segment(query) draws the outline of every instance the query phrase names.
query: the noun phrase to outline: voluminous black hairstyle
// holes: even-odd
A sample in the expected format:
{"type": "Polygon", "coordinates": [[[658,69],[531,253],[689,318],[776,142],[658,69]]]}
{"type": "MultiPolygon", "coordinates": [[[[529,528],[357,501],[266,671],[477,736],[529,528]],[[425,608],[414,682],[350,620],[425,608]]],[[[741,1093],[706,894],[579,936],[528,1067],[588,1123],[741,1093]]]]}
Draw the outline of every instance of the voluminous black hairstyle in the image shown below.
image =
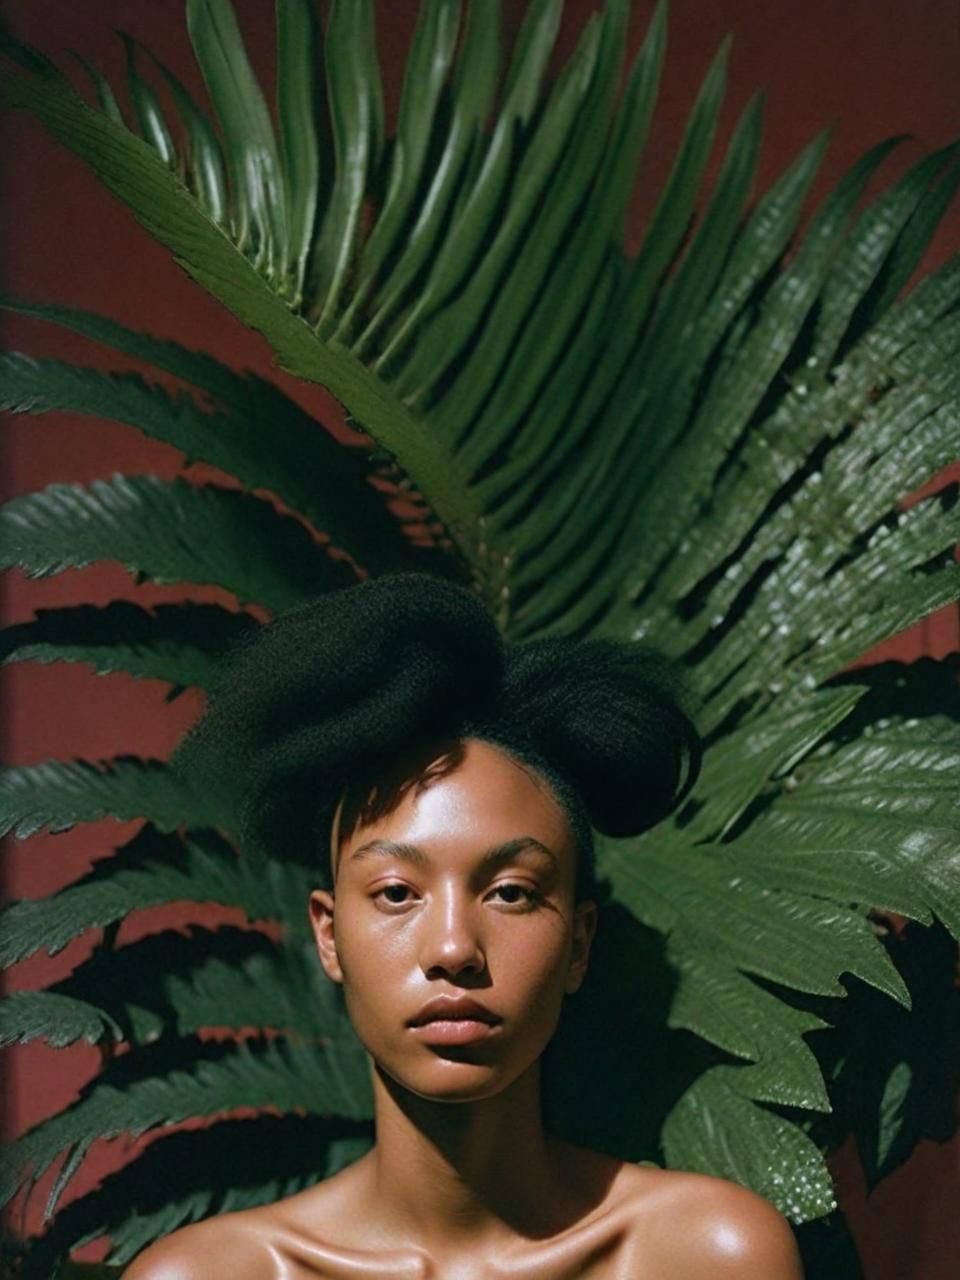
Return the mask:
{"type": "Polygon", "coordinates": [[[636,644],[554,637],[516,645],[504,643],[491,617],[472,593],[443,579],[416,573],[377,578],[304,604],[259,629],[230,655],[204,714],[177,754],[176,765],[237,796],[240,839],[271,853],[326,868],[333,814],[345,791],[367,790],[429,759],[431,750],[473,737],[487,740],[536,770],[547,781],[568,816],[580,846],[579,896],[592,892],[593,854],[591,826],[610,836],[636,835],[667,816],[690,791],[699,769],[700,745],[695,727],[679,703],[665,662],[636,644]]]}

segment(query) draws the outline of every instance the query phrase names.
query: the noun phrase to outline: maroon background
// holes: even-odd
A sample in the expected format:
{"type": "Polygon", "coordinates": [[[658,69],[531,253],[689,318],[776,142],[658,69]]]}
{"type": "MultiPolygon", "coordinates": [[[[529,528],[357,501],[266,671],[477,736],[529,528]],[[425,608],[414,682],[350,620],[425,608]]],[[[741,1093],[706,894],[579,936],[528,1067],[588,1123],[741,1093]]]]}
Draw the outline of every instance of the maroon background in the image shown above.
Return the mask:
{"type": "MultiPolygon", "coordinates": [[[[833,142],[822,172],[822,191],[868,146],[890,134],[911,134],[884,171],[888,180],[914,158],[960,134],[956,79],[960,58],[960,4],[947,0],[763,0],[673,0],[669,51],[660,108],[637,193],[630,234],[638,236],[673,155],[693,96],[723,35],[735,32],[730,88],[721,131],[723,139],[754,88],[765,87],[767,130],[759,181],[765,186],[814,133],[833,125],[833,142]]],[[[325,393],[273,370],[269,349],[184,276],[79,162],[60,149],[29,118],[8,115],[1,121],[5,183],[0,242],[0,284],[7,293],[100,311],[130,325],[206,349],[232,364],[275,377],[289,393],[337,429],[340,414],[325,393]]],[[[167,705],[163,685],[116,675],[103,682],[78,667],[14,667],[3,678],[6,759],[23,765],[52,757],[104,758],[124,751],[159,756],[169,749],[196,710],[188,697],[167,705]]],[[[840,1198],[855,1230],[870,1280],[954,1280],[960,1255],[960,1143],[923,1143],[910,1161],[865,1201],[856,1160],[848,1150],[835,1162],[840,1198]]],[[[179,3],[145,0],[5,0],[1,10],[14,32],[60,59],[65,48],[81,53],[119,83],[124,59],[114,28],[130,31],[199,91],[179,3]]],[[[63,415],[7,418],[2,484],[5,497],[56,481],[86,481],[118,471],[176,473],[179,455],[124,428],[63,415]]],[[[4,1057],[7,1123],[17,1131],[68,1102],[97,1066],[97,1052],[85,1046],[63,1052],[34,1045],[4,1057]]],[[[135,828],[104,823],[11,848],[6,860],[5,889],[12,896],[42,896],[75,876],[135,828]]],[[[4,583],[4,613],[10,622],[28,619],[35,607],[127,597],[146,603],[181,598],[221,598],[216,592],[147,586],[137,589],[119,568],[99,567],[32,584],[13,574],[4,583]]],[[[51,327],[0,313],[6,346],[114,370],[134,363],[51,327]]],[[[381,55],[391,101],[395,97],[418,0],[379,0],[381,55]]],[[[871,657],[945,653],[958,647],[957,610],[950,608],[874,652],[871,657]]],[[[252,55],[267,82],[271,77],[273,4],[268,0],[234,0],[252,55]]],[[[89,949],[78,941],[55,959],[35,958],[11,974],[10,987],[33,987],[67,972],[89,949]]],[[[960,245],[960,215],[955,211],[938,234],[923,265],[929,270],[960,245]]],[[[123,1142],[99,1149],[75,1185],[81,1191],[125,1157],[123,1142]]],[[[568,0],[561,47],[568,51],[585,14],[599,6],[584,0],[568,0]]],[[[168,911],[147,912],[122,930],[123,941],[185,916],[168,911]]],[[[653,7],[651,0],[635,0],[630,43],[638,45],[653,7]]],[[[507,32],[513,34],[523,11],[523,0],[506,0],[507,32]]],[[[43,1195],[27,1211],[26,1222],[36,1225],[43,1195]]]]}

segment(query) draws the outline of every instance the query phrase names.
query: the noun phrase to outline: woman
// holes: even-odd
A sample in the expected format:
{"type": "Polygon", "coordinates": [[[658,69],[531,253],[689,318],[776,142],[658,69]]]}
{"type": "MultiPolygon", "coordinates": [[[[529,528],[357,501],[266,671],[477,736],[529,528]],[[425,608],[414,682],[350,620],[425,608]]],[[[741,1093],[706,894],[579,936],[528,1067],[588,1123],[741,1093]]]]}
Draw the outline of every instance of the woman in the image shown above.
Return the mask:
{"type": "Polygon", "coordinates": [[[343,989],[348,1013],[372,1063],[377,1141],[368,1155],[335,1176],[283,1201],[189,1226],[146,1250],[126,1273],[127,1280],[189,1280],[222,1275],[234,1280],[379,1277],[634,1280],[796,1280],[802,1273],[791,1231],[766,1201],[723,1180],[632,1165],[556,1140],[545,1133],[540,1110],[541,1057],[555,1030],[565,997],[584,979],[595,927],[592,827],[614,836],[636,835],[666,815],[691,788],[700,758],[697,737],[655,658],[636,647],[558,639],[504,647],[492,621],[470,594],[441,580],[404,574],[332,594],[269,625],[235,659],[181,756],[184,767],[241,784],[244,840],[281,846],[290,857],[329,857],[329,887],[314,890],[309,905],[321,965],[343,989]]]}

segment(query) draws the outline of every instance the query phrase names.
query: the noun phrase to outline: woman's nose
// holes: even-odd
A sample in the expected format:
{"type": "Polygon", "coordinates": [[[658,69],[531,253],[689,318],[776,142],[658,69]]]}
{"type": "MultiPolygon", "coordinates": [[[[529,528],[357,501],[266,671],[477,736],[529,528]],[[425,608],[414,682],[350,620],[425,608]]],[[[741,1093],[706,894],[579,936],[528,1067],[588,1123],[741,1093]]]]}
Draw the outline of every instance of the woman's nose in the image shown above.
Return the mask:
{"type": "Polygon", "coordinates": [[[486,968],[486,961],[481,936],[471,906],[451,891],[437,897],[426,913],[421,955],[421,967],[427,977],[444,976],[452,977],[468,973],[479,974],[486,968]]]}

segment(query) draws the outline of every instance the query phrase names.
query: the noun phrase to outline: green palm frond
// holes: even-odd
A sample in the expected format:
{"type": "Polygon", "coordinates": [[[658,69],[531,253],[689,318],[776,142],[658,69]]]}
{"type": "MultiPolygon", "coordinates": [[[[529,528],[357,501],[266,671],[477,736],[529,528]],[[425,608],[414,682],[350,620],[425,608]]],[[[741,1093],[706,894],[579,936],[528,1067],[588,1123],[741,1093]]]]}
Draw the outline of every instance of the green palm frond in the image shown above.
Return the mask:
{"type": "MultiPolygon", "coordinates": [[[[264,330],[287,367],[324,382],[393,456],[440,519],[502,613],[504,591],[518,593],[505,620],[520,634],[595,619],[634,572],[646,581],[655,565],[636,558],[637,543],[666,558],[781,366],[788,360],[815,305],[821,313],[815,345],[824,374],[852,320],[850,313],[903,245],[918,206],[954,157],[948,150],[919,166],[849,232],[855,202],[892,143],[865,156],[826,202],[786,268],[765,279],[784,253],[822,147],[811,148],[759,204],[734,249],[725,251],[744,211],[758,140],[756,108],[748,110],[702,224],[684,252],[683,234],[694,216],[723,88],[722,55],[708,77],[650,231],[633,265],[616,250],[662,57],[665,12],[659,11],[616,112],[612,112],[626,4],[612,4],[589,27],[538,118],[506,142],[508,124],[525,118],[555,33],[556,5],[533,6],[494,131],[477,139],[476,184],[457,217],[433,228],[432,261],[392,305],[393,323],[380,319],[364,262],[382,266],[401,225],[416,225],[417,201],[431,198],[411,138],[415,124],[442,150],[456,126],[458,99],[441,122],[435,109],[436,83],[448,73],[447,96],[468,93],[451,51],[454,6],[426,6],[413,51],[401,122],[381,173],[381,111],[369,5],[333,5],[327,44],[336,161],[318,208],[312,280],[302,300],[277,313],[276,302],[292,288],[281,215],[290,199],[313,204],[300,185],[281,182],[278,144],[228,3],[190,4],[191,34],[220,119],[236,207],[226,241],[203,245],[183,206],[202,206],[170,169],[112,121],[91,116],[62,77],[20,78],[8,95],[34,110],[121,195],[188,267],[222,258],[225,275],[204,281],[244,319],[264,330]],[[557,417],[549,373],[577,378],[564,396],[581,401],[567,430],[581,445],[554,479],[560,502],[529,507],[543,487],[542,449],[526,451],[539,407],[557,417]],[[656,385],[657,348],[708,289],[712,296],[683,345],[686,376],[656,385]],[[562,529],[539,526],[587,476],[592,497],[562,529]],[[596,326],[582,323],[610,271],[621,277],[596,326]],[[256,305],[251,280],[241,307],[232,294],[253,263],[261,281],[256,305]],[[381,210],[364,243],[357,227],[363,201],[381,210]],[[577,268],[573,276],[550,269],[563,239],[577,268]],[[272,222],[256,209],[274,189],[277,214],[272,222]],[[656,421],[659,439],[651,450],[643,423],[656,421]],[[601,434],[587,428],[601,413],[611,425],[601,434]],[[646,470],[670,448],[669,467],[646,470]],[[550,573],[549,556],[566,565],[565,574],[550,573]],[[584,363],[596,349],[603,353],[596,370],[584,363]],[[549,173],[552,199],[538,200],[549,173]],[[434,78],[412,78],[426,64],[434,78]],[[705,390],[702,370],[715,370],[705,390]]],[[[315,120],[304,105],[303,73],[287,42],[279,67],[279,102],[300,101],[305,173],[313,174],[315,120]]],[[[304,20],[300,4],[281,6],[281,31],[304,20]]]]}
{"type": "Polygon", "coordinates": [[[361,564],[374,571],[402,568],[413,563],[413,550],[378,493],[366,482],[371,471],[369,450],[344,448],[327,430],[276,387],[250,373],[239,374],[205,354],[128,329],[105,318],[73,309],[0,298],[0,308],[59,324],[174,375],[202,393],[214,409],[202,406],[192,394],[171,393],[137,375],[109,375],[52,360],[37,361],[16,352],[0,356],[0,409],[37,414],[60,410],[122,422],[182,451],[188,461],[208,461],[236,478],[245,488],[268,489],[361,564]],[[266,462],[263,444],[264,423],[269,423],[271,446],[266,462]]]}
{"type": "Polygon", "coordinates": [[[723,736],[707,754],[693,801],[694,813],[683,825],[683,838],[689,843],[725,835],[772,778],[783,775],[850,714],[864,692],[860,686],[848,686],[812,692],[796,710],[786,714],[779,708],[772,709],[738,729],[723,736]]]}
{"type": "Polygon", "coordinates": [[[668,1160],[683,1167],[724,1176],[752,1187],[782,1207],[794,1222],[802,1222],[825,1215],[837,1207],[832,1181],[816,1145],[796,1126],[775,1113],[752,1104],[737,1086],[738,1068],[716,1066],[704,1073],[680,1100],[664,1125],[663,1140],[668,1160]],[[757,1151],[777,1152],[776,1162],[757,1160],[757,1151]]]}
{"type": "Polygon", "coordinates": [[[831,902],[785,890],[774,892],[741,872],[736,861],[734,844],[729,858],[716,857],[710,846],[691,846],[679,858],[675,847],[669,853],[648,849],[642,858],[620,850],[607,861],[619,897],[643,920],[688,952],[714,958],[717,973],[727,965],[794,989],[828,995],[843,995],[840,975],[849,971],[895,998],[907,1000],[907,993],[867,921],[859,912],[831,902]],[[716,906],[723,903],[724,918],[717,917],[716,906]]]}
{"type": "Polygon", "coordinates": [[[182,1131],[153,1141],[143,1154],[119,1174],[111,1175],[95,1190],[72,1201],[59,1212],[49,1235],[41,1239],[30,1261],[39,1273],[54,1266],[58,1255],[66,1246],[110,1236],[113,1261],[122,1267],[156,1237],[214,1213],[229,1212],[269,1202],[302,1189],[348,1165],[369,1147],[369,1125],[308,1115],[263,1117],[217,1121],[200,1133],[182,1131]]]}
{"type": "Polygon", "coordinates": [[[101,1008],[104,1017],[124,1030],[124,1038],[135,1044],[149,1043],[161,1034],[191,1035],[205,1028],[264,1026],[324,1042],[328,1049],[353,1058],[347,1076],[357,1072],[359,1048],[336,991],[315,964],[306,939],[300,944],[278,943],[258,930],[223,927],[213,930],[193,926],[186,938],[179,932],[160,932],[118,949],[97,950],[68,977],[49,990],[54,996],[101,1008]]]}
{"type": "Polygon", "coordinates": [[[129,195],[147,227],[167,243],[190,274],[217,293],[244,321],[270,335],[272,342],[284,333],[282,361],[290,370],[330,386],[354,419],[369,429],[374,419],[382,420],[387,430],[376,438],[393,453],[420,492],[430,491],[430,503],[451,531],[455,525],[470,530],[474,521],[454,519],[455,480],[435,458],[431,440],[404,408],[396,404],[358,361],[344,351],[330,362],[324,358],[310,325],[289,310],[282,296],[265,288],[263,277],[148,144],[112,120],[90,109],[62,76],[47,69],[42,79],[14,76],[4,79],[12,92],[2,97],[8,104],[39,110],[47,125],[65,141],[70,137],[89,161],[96,157],[96,170],[117,192],[129,195]],[[347,373],[343,387],[335,370],[347,373]],[[352,383],[357,394],[343,394],[352,383]],[[405,440],[402,452],[391,446],[405,440]],[[162,228],[175,228],[172,239],[162,228]],[[79,133],[70,121],[80,120],[79,133]],[[423,478],[436,481],[424,487],[423,478]],[[335,376],[337,390],[328,375],[335,376]]]}
{"type": "Polygon", "coordinates": [[[124,600],[100,607],[82,605],[59,609],[38,610],[34,620],[0,629],[0,661],[7,663],[30,661],[43,663],[74,662],[89,664],[98,675],[122,671],[141,678],[163,680],[172,685],[174,691],[192,686],[208,689],[212,684],[224,653],[251,633],[256,624],[249,614],[232,612],[218,606],[190,603],[159,606],[151,611],[124,600]]]}
{"type": "Polygon", "coordinates": [[[96,862],[91,872],[47,898],[18,900],[0,913],[0,966],[9,967],[43,948],[52,956],[85,931],[108,926],[143,908],[177,902],[215,902],[240,908],[251,922],[269,919],[282,920],[293,932],[304,915],[303,906],[312,881],[302,868],[273,862],[264,866],[247,857],[240,858],[224,840],[211,833],[191,832],[188,836],[162,835],[148,826],[118,851],[96,862]]]}
{"type": "MultiPolygon", "coordinates": [[[[611,0],[587,22],[567,63],[548,77],[563,0],[531,0],[511,56],[502,57],[498,4],[423,0],[393,132],[387,136],[371,0],[333,0],[324,32],[308,0],[278,0],[276,111],[258,86],[229,0],[186,0],[188,26],[212,110],[195,102],[174,72],[128,36],[125,91],[90,67],[91,106],[47,57],[14,42],[0,100],[30,111],[101,178],[193,278],[269,341],[283,368],[327,387],[375,447],[346,449],[278,389],[205,356],[73,309],[2,299],[1,306],[70,328],[176,377],[188,392],[11,353],[0,363],[0,398],[20,412],[70,411],[126,423],[232,475],[247,492],[128,476],[14,498],[0,513],[5,563],[40,576],[106,558],[154,580],[213,584],[271,612],[357,577],[316,538],[319,533],[369,573],[420,566],[470,580],[514,641],[562,631],[647,639],[693,671],[708,745],[702,778],[683,812],[648,839],[600,846],[613,893],[590,987],[561,1030],[561,1052],[621,1082],[594,1103],[548,1070],[548,1110],[558,1129],[623,1155],[724,1174],[760,1190],[799,1223],[832,1211],[824,1151],[844,1137],[862,1009],[883,1010],[899,1033],[923,1014],[926,989],[875,921],[877,910],[908,917],[941,977],[940,926],[959,936],[956,671],[947,662],[836,675],[873,645],[960,595],[954,485],[910,504],[906,499],[957,457],[960,259],[905,290],[960,181],[959,147],[942,148],[863,201],[898,140],[881,142],[804,218],[828,140],[815,138],[765,191],[754,191],[763,122],[758,98],[748,103],[721,158],[713,154],[729,47],[719,49],[689,116],[672,168],[636,254],[626,253],[626,215],[656,102],[666,38],[666,5],[659,5],[633,66],[622,66],[629,0],[611,0]],[[416,546],[370,480],[382,466],[423,504],[423,520],[441,531],[428,551],[416,546]],[[598,1019],[612,991],[630,1018],[614,1047],[598,1019]],[[250,491],[269,491],[312,527],[284,514],[250,491]]],[[[223,1114],[239,1099],[360,1117],[352,1042],[317,1027],[316,983],[302,953],[309,868],[269,863],[207,831],[165,836],[150,828],[51,899],[14,904],[0,919],[0,954],[9,964],[158,903],[217,901],[286,926],[282,940],[199,933],[176,950],[164,935],[97,954],[57,987],[0,1005],[3,1035],[131,1042],[130,1082],[114,1061],[76,1104],[27,1136],[17,1154],[40,1168],[68,1149],[55,1199],[99,1132],[143,1132],[178,1116],[223,1114]],[[288,1036],[260,1047],[204,1049],[194,1034],[235,1019],[288,1036]],[[118,978],[127,963],[145,978],[139,994],[118,978]],[[329,1040],[315,1058],[297,1037],[329,1040]]],[[[262,1176],[239,1162],[235,1182],[218,1161],[242,1139],[239,1121],[155,1142],[124,1176],[61,1211],[38,1259],[108,1232],[120,1263],[156,1234],[211,1212],[273,1198],[336,1166],[353,1132],[317,1120],[319,1164],[307,1172],[286,1149],[262,1176]],[[139,1215],[137,1190],[165,1156],[203,1151],[139,1215]]],[[[149,614],[118,604],[104,610],[57,610],[5,633],[5,660],[71,661],[205,687],[214,657],[253,621],[188,605],[149,614]]],[[[213,820],[175,796],[109,792],[108,775],[53,764],[54,777],[23,771],[10,822],[70,821],[117,810],[171,827],[213,820]]],[[[857,1124],[874,1173],[887,1172],[923,1130],[915,1100],[925,1069],[905,1050],[879,1067],[857,1124]]]]}
{"type": "MultiPolygon", "coordinates": [[[[796,382],[787,385],[775,413],[745,436],[736,464],[718,478],[709,505],[695,524],[696,538],[681,541],[651,600],[644,601],[644,614],[666,619],[672,615],[671,601],[688,598],[701,580],[711,581],[728,560],[737,572],[713,585],[710,601],[718,610],[729,607],[757,567],[788,545],[800,510],[779,506],[776,521],[762,520],[766,504],[782,490],[786,500],[798,491],[810,502],[826,479],[850,486],[870,459],[860,456],[855,476],[847,476],[837,455],[829,472],[823,465],[810,472],[810,461],[835,437],[849,438],[851,452],[869,441],[878,452],[889,446],[896,405],[911,404],[904,383],[923,395],[914,421],[918,422],[951,400],[942,393],[949,382],[951,334],[956,334],[956,310],[960,295],[960,262],[953,262],[925,280],[876,324],[829,374],[807,367],[796,382]],[[891,407],[880,395],[899,393],[891,407]],[[939,385],[927,386],[929,374],[938,374],[939,385]]],[[[902,496],[941,466],[940,452],[926,458],[920,453],[896,496],[902,496]]],[[[705,610],[689,639],[699,640],[713,619],[705,610]]],[[[838,542],[863,533],[864,527],[839,530],[838,542]]],[[[631,593],[638,594],[645,584],[637,578],[631,593]]],[[[861,502],[872,498],[858,485],[861,502]]]]}
{"type": "Polygon", "coordinates": [[[36,1182],[64,1150],[68,1153],[50,1196],[48,1211],[52,1213],[66,1183],[94,1142],[127,1133],[138,1136],[151,1129],[193,1117],[221,1115],[241,1107],[274,1107],[285,1113],[301,1108],[361,1121],[370,1117],[369,1081],[360,1072],[344,1079],[326,1061],[324,1050],[280,1038],[235,1044],[183,1040],[163,1041],[118,1059],[106,1067],[71,1107],[37,1126],[7,1149],[5,1167],[0,1170],[0,1202],[5,1203],[14,1193],[25,1175],[36,1182]]]}
{"type": "Polygon", "coordinates": [[[123,821],[144,817],[161,831],[170,832],[185,822],[199,827],[215,825],[223,819],[223,802],[204,789],[196,788],[161,761],[121,757],[98,764],[82,761],[48,761],[33,766],[11,767],[0,772],[0,835],[12,832],[22,839],[48,827],[51,832],[63,832],[80,823],[92,822],[109,815],[123,821]]]}
{"type": "Polygon", "coordinates": [[[306,597],[351,584],[357,578],[347,563],[332,559],[298,520],[280,515],[271,504],[252,495],[212,485],[198,487],[179,479],[168,481],[155,476],[116,476],[110,481],[93,481],[90,485],[54,484],[39,492],[11,499],[0,510],[1,566],[23,568],[33,577],[45,577],[102,560],[118,560],[133,572],[154,581],[215,583],[234,593],[242,603],[252,602],[279,611],[306,597]]]}
{"type": "MultiPolygon", "coordinates": [[[[190,949],[177,944],[176,935],[157,935],[118,952],[97,952],[58,991],[18,993],[0,1004],[0,1025],[5,1042],[45,1036],[51,1043],[79,1038],[129,1040],[140,1049],[119,1061],[114,1094],[119,1091],[129,1112],[116,1131],[100,1131],[113,1082],[108,1069],[103,1094],[92,1088],[75,1108],[25,1134],[20,1151],[10,1153],[14,1167],[40,1175],[55,1153],[129,1129],[135,1108],[155,1106],[166,1090],[180,1092],[182,1107],[198,1106],[197,1115],[206,1115],[220,1088],[251,1088],[245,1106],[280,1105],[283,1110],[304,1106],[315,1113],[363,1120],[370,1115],[370,1102],[364,1053],[354,1034],[335,988],[294,950],[277,948],[265,935],[235,930],[195,931],[190,949]],[[287,1031],[287,1040],[243,1048],[225,1058],[219,1050],[213,1056],[214,1067],[204,1070],[204,1051],[190,1037],[202,1030],[253,1025],[287,1031]],[[276,989],[288,991],[288,1008],[276,1002],[276,989]],[[127,974],[125,989],[117,990],[116,973],[127,974]],[[106,997],[112,1012],[89,1001],[106,997]],[[291,1091],[302,1087],[299,1101],[291,1091]],[[149,1047],[163,1035],[157,1050],[149,1047]],[[278,1087],[276,1099],[268,1091],[278,1087]]],[[[225,1112],[240,1104],[237,1092],[212,1109],[225,1112]]],[[[148,1111],[145,1129],[161,1123],[160,1115],[148,1111]]]]}
{"type": "Polygon", "coordinates": [[[955,1080],[951,1069],[960,1041],[960,1014],[953,977],[956,943],[944,930],[910,928],[890,946],[911,990],[914,1015],[875,998],[874,993],[862,988],[841,1015],[840,1028],[825,1056],[833,1090],[853,1128],[868,1187],[872,1187],[905,1161],[921,1138],[946,1143],[955,1133],[955,1080]],[[917,1026],[921,1017],[926,1034],[917,1036],[917,1026]]]}
{"type": "Polygon", "coordinates": [[[939,663],[929,660],[904,667],[894,663],[871,678],[871,690],[853,714],[850,736],[826,743],[792,773],[774,802],[757,816],[741,840],[775,849],[796,848],[798,861],[785,858],[766,873],[771,883],[784,877],[811,877],[810,889],[825,897],[831,881],[837,887],[828,895],[884,908],[925,923],[931,912],[956,936],[960,933],[960,856],[957,846],[960,812],[955,783],[960,756],[960,708],[955,661],[939,663]],[[833,867],[825,866],[821,850],[844,850],[833,867]],[[924,700],[936,696],[936,705],[924,715],[924,700]]]}
{"type": "Polygon", "coordinates": [[[739,1069],[731,1078],[744,1096],[789,1107],[826,1112],[831,1110],[819,1063],[804,1036],[828,1025],[821,1017],[788,1004],[729,965],[719,968],[711,963],[710,947],[685,945],[681,939],[667,951],[678,976],[669,1018],[670,1027],[691,1030],[728,1054],[752,1064],[739,1069]]]}
{"type": "Polygon", "coordinates": [[[94,1005],[79,999],[50,991],[17,991],[0,1001],[0,1047],[42,1039],[53,1048],[63,1048],[82,1039],[94,1045],[104,1040],[120,1041],[123,1037],[121,1029],[105,1012],[94,1005]]]}

